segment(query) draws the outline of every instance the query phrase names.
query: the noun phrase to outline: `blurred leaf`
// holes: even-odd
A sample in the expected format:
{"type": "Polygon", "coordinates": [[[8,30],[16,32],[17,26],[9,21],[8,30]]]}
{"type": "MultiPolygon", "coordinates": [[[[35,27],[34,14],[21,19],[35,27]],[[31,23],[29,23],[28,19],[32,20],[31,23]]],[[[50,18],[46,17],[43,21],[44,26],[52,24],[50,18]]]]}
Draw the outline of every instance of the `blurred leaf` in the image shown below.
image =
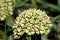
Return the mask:
{"type": "Polygon", "coordinates": [[[32,36],[26,35],[26,40],[32,40],[31,37],[32,36]]]}
{"type": "Polygon", "coordinates": [[[53,25],[52,29],[56,31],[57,29],[57,24],[55,23],[57,18],[55,17],[51,17],[51,22],[52,20],[53,25]],[[54,20],[53,21],[53,19],[54,19],[54,20]]]}
{"type": "Polygon", "coordinates": [[[13,40],[13,36],[11,34],[8,38],[8,40],[13,40]]]}
{"type": "Polygon", "coordinates": [[[0,31],[0,39],[3,39],[4,35],[3,31],[1,29],[0,31]]]}
{"type": "Polygon", "coordinates": [[[59,15],[55,17],[53,21],[60,21],[60,15],[59,15]]]}
{"type": "Polygon", "coordinates": [[[36,0],[31,0],[33,7],[37,9],[38,7],[37,8],[36,0]]]}
{"type": "Polygon", "coordinates": [[[56,0],[59,2],[57,2],[58,4],[59,9],[60,7],[60,0],[56,0]]]}
{"type": "Polygon", "coordinates": [[[52,28],[53,30],[57,31],[57,24],[53,23],[53,27],[52,28]]]}
{"type": "Polygon", "coordinates": [[[27,1],[18,1],[15,3],[16,4],[12,6],[15,8],[17,8],[24,5],[26,2],[27,1]]]}
{"type": "Polygon", "coordinates": [[[3,35],[3,33],[1,29],[0,31],[0,35],[3,35]]]}
{"type": "Polygon", "coordinates": [[[41,40],[48,40],[47,35],[41,35],[41,40]]]}
{"type": "Polygon", "coordinates": [[[8,16],[6,19],[6,24],[11,27],[14,23],[14,20],[12,16],[8,16]]]}
{"type": "Polygon", "coordinates": [[[29,7],[27,8],[32,8],[31,4],[25,3],[24,6],[29,7]]]}
{"type": "Polygon", "coordinates": [[[54,20],[52,20],[56,17],[50,17],[52,22],[54,22],[54,20]]]}
{"type": "Polygon", "coordinates": [[[60,10],[57,5],[55,5],[45,2],[41,0],[37,3],[39,3],[45,6],[46,7],[47,7],[51,9],[56,10],[60,12],[60,10]]]}

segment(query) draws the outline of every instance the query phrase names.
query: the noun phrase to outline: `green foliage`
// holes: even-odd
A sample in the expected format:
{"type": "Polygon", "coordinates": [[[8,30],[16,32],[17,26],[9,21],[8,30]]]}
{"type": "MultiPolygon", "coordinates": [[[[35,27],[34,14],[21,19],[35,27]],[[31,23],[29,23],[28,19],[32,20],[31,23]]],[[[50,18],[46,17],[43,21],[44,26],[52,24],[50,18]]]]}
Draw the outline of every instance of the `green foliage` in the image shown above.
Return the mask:
{"type": "Polygon", "coordinates": [[[3,33],[1,29],[0,32],[0,37],[1,35],[0,39],[3,39],[3,33]]]}
{"type": "Polygon", "coordinates": [[[26,35],[26,40],[31,40],[31,36],[26,35]]]}
{"type": "Polygon", "coordinates": [[[48,40],[47,35],[42,35],[41,38],[41,40],[48,40]]]}
{"type": "MultiPolygon", "coordinates": [[[[53,31],[53,30],[56,31],[57,33],[54,34],[57,37],[51,40],[57,40],[57,39],[60,40],[60,26],[59,26],[60,25],[59,22],[60,22],[60,0],[57,0],[57,5],[55,5],[53,3],[51,3],[52,2],[52,0],[51,1],[50,3],[49,2],[47,2],[48,0],[12,0],[13,5],[12,5],[13,11],[12,12],[13,12],[13,15],[10,15],[6,17],[6,19],[2,21],[0,21],[0,23],[2,23],[0,24],[0,38],[1,40],[14,40],[12,35],[11,35],[12,34],[12,28],[9,27],[12,27],[15,21],[15,20],[14,16],[18,15],[19,13],[21,13],[22,11],[26,9],[29,9],[29,8],[36,8],[37,9],[45,10],[46,11],[47,10],[47,12],[50,12],[48,14],[50,16],[53,23],[53,26],[52,29],[54,29],[52,30],[53,31]],[[57,14],[59,14],[59,15],[56,16],[54,17],[52,17],[53,16],[57,13],[57,14]],[[53,15],[50,15],[50,14],[53,14],[53,15]],[[54,12],[54,13],[51,12],[54,12]],[[16,11],[18,11],[16,12],[16,11]],[[1,24],[3,24],[1,25],[1,24]],[[8,33],[8,32],[10,32],[8,33]],[[8,34],[10,34],[8,35],[8,34]]],[[[42,35],[42,40],[49,40],[47,37],[42,35]]],[[[27,40],[32,40],[30,35],[30,37],[29,36],[26,36],[26,38],[27,40]]],[[[35,38],[35,40],[39,40],[37,39],[37,36],[34,35],[35,38]]],[[[0,8],[1,8],[1,5],[0,5],[0,8]]],[[[4,11],[6,11],[5,9],[4,11]]],[[[1,1],[1,0],[0,0],[1,1]]],[[[5,1],[6,1],[6,0],[5,1]]],[[[1,10],[0,10],[1,11],[1,10]]],[[[8,11],[8,10],[7,10],[8,11]]],[[[1,15],[1,14],[0,15],[1,15]]],[[[53,34],[53,33],[52,34],[53,34]]],[[[48,36],[48,35],[47,35],[48,36]]],[[[52,36],[53,36],[53,35],[52,36]]]]}
{"type": "Polygon", "coordinates": [[[8,16],[6,19],[6,25],[10,26],[11,28],[13,26],[14,22],[14,20],[12,16],[8,16]]]}
{"type": "Polygon", "coordinates": [[[8,40],[13,40],[13,36],[11,34],[8,38],[8,40]]]}

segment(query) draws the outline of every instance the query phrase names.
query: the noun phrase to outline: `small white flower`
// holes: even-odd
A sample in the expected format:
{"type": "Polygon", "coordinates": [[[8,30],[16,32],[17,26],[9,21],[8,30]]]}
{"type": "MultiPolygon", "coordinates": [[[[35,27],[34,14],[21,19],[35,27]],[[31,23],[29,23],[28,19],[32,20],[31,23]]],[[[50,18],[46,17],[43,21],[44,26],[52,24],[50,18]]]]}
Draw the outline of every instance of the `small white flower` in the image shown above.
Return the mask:
{"type": "Polygon", "coordinates": [[[40,31],[41,34],[45,33],[43,32],[45,31],[40,31]]]}
{"type": "Polygon", "coordinates": [[[26,33],[29,35],[31,35],[31,32],[28,32],[30,33],[26,33]]]}
{"type": "Polygon", "coordinates": [[[18,38],[18,35],[15,35],[14,38],[18,38]]]}
{"type": "Polygon", "coordinates": [[[27,34],[29,32],[26,28],[25,31],[27,34]]]}
{"type": "Polygon", "coordinates": [[[18,27],[19,26],[15,25],[11,27],[13,28],[13,29],[18,27]]]}

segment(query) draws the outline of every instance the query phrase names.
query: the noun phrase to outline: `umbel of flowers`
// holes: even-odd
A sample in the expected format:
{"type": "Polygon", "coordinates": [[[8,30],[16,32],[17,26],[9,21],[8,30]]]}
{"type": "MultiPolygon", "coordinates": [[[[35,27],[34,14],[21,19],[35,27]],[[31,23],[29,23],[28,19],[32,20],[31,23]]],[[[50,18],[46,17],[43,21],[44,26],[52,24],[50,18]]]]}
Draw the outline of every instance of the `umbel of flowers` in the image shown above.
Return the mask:
{"type": "Polygon", "coordinates": [[[8,16],[13,14],[12,11],[12,1],[10,0],[0,0],[0,20],[2,21],[3,20],[8,16]]]}
{"type": "Polygon", "coordinates": [[[31,35],[29,36],[36,34],[34,33],[38,34],[42,34],[47,35],[49,32],[52,26],[52,25],[49,15],[48,17],[45,11],[43,11],[35,9],[29,9],[27,10],[26,10],[19,14],[19,15],[16,19],[14,26],[11,28],[13,28],[13,32],[14,34],[13,35],[15,39],[19,38],[25,33],[27,33],[27,35],[31,35]]]}

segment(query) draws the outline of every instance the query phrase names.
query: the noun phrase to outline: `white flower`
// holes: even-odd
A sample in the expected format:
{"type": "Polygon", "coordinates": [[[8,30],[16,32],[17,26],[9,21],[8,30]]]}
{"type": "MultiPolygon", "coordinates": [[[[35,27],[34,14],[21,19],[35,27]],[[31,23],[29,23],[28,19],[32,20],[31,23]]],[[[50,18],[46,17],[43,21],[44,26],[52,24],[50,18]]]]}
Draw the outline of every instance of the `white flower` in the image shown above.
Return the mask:
{"type": "Polygon", "coordinates": [[[14,35],[14,38],[19,38],[18,35],[14,35]]]}
{"type": "Polygon", "coordinates": [[[0,20],[2,21],[3,20],[8,16],[13,14],[12,9],[12,0],[0,0],[0,20]]]}
{"type": "MultiPolygon", "coordinates": [[[[16,21],[15,21],[16,23],[14,24],[14,28],[13,29],[16,29],[18,32],[17,32],[17,35],[19,35],[22,36],[24,33],[27,33],[27,35],[34,35],[36,33],[36,34],[44,34],[47,35],[49,32],[52,26],[52,24],[49,16],[48,17],[45,11],[37,10],[36,9],[29,9],[29,10],[26,10],[22,12],[21,14],[19,14],[19,16],[16,18],[16,21]],[[20,27],[20,28],[19,27],[20,27]]],[[[13,30],[14,31],[14,30],[13,30]]],[[[14,32],[15,33],[15,32],[14,32]]]]}

